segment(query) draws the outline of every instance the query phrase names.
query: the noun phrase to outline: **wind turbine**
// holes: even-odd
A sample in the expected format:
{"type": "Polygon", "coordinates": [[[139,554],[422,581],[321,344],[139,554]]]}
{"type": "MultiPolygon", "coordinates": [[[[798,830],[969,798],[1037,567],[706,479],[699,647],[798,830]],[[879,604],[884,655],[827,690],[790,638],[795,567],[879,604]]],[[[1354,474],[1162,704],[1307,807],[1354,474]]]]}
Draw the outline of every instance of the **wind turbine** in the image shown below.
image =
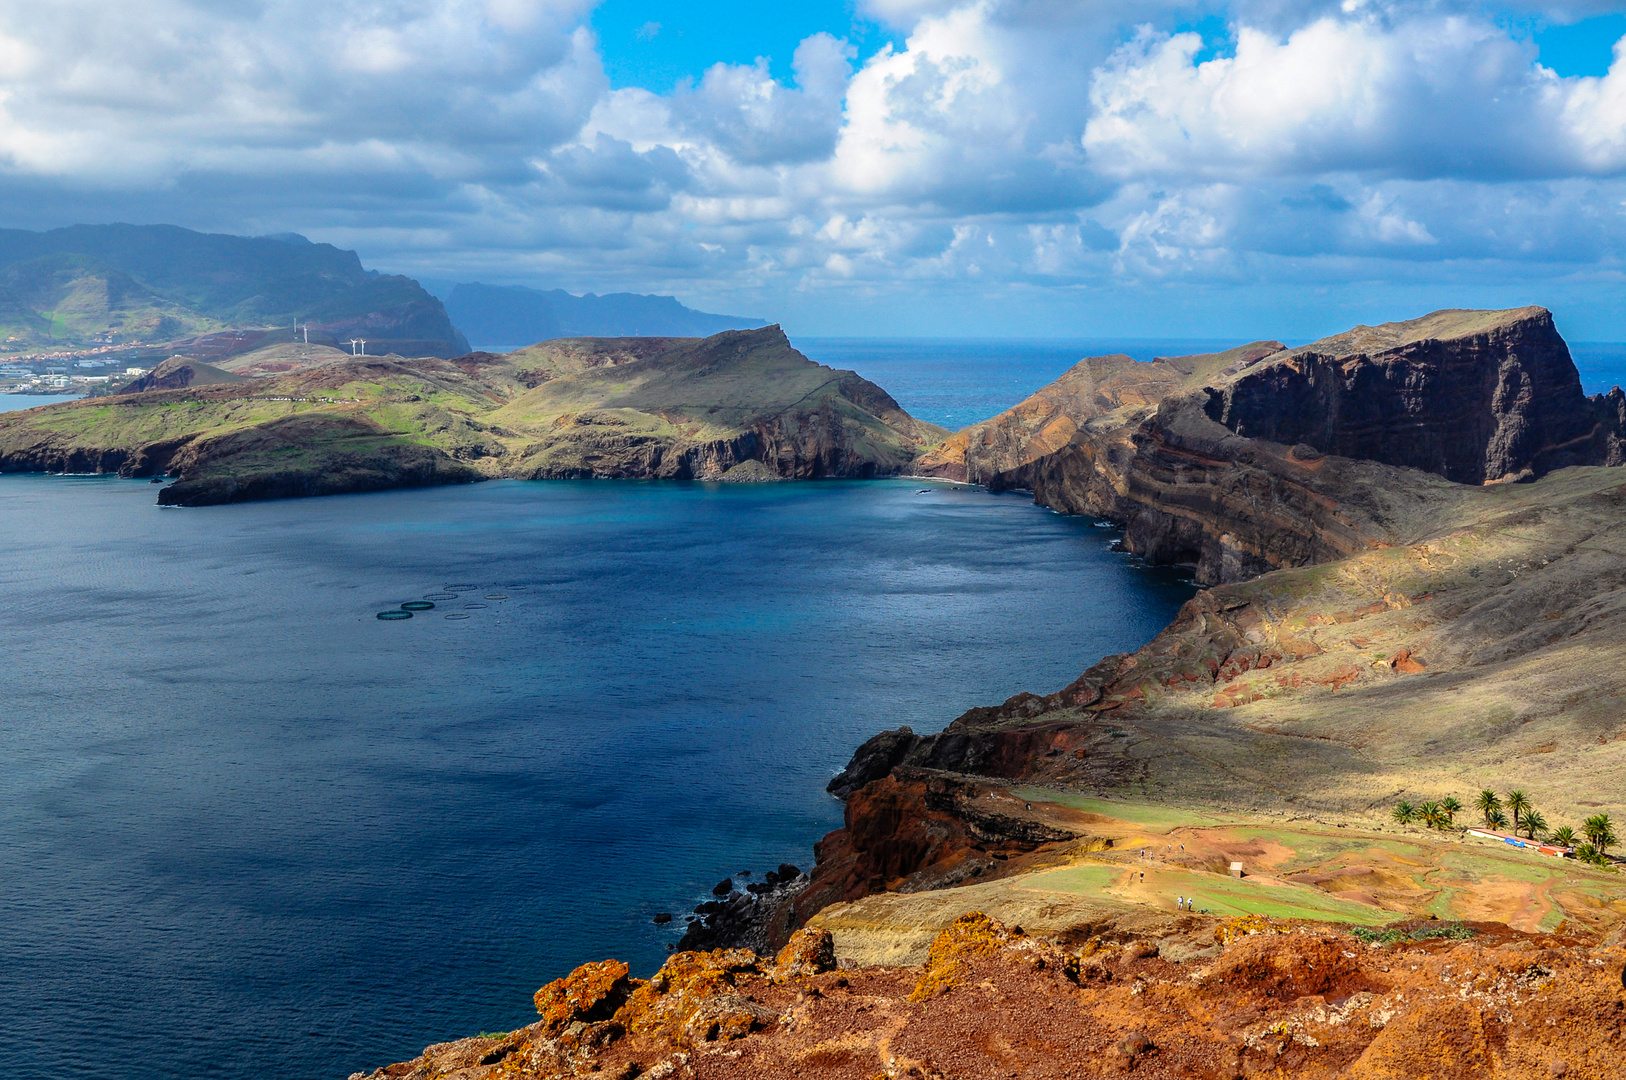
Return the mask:
{"type": "Polygon", "coordinates": [[[352,355],[365,355],[365,349],[366,339],[349,339],[352,346],[352,355]]]}

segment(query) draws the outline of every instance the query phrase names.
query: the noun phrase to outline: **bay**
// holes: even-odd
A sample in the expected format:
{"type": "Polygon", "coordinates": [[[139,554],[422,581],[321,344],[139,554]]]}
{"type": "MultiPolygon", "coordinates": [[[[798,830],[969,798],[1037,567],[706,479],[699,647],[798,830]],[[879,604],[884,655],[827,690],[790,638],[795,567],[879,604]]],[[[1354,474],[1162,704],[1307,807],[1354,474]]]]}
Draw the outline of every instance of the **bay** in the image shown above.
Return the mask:
{"type": "Polygon", "coordinates": [[[584,961],[617,955],[647,975],[678,935],[651,916],[692,907],[721,876],[810,861],[810,843],[841,821],[823,785],[865,737],[901,723],[933,731],[966,708],[1064,685],[1102,654],[1136,647],[1163,626],[1193,589],[1173,572],[1144,568],[1111,548],[1112,531],[1039,509],[1024,496],[902,481],[746,485],[517,482],[187,510],[156,508],[152,485],[108,477],[0,476],[0,701],[0,1056],[17,1076],[327,1078],[409,1057],[430,1042],[529,1023],[533,990],[584,961]],[[375,614],[427,595],[437,607],[396,623],[375,614]]]}

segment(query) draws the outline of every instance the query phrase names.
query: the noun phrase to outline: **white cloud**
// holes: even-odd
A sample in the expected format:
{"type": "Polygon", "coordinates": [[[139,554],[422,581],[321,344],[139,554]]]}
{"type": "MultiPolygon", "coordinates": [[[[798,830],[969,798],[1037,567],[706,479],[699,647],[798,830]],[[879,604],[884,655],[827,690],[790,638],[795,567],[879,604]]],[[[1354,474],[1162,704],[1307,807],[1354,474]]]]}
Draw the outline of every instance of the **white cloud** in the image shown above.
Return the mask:
{"type": "MultiPolygon", "coordinates": [[[[869,0],[858,9],[898,30],[903,43],[863,57],[836,35],[813,33],[797,47],[789,80],[775,80],[767,64],[715,65],[669,94],[609,88],[587,20],[593,0],[286,0],[270,4],[157,0],[137,6],[98,0],[0,1],[0,193],[12,224],[34,226],[121,217],[248,232],[293,229],[359,247],[369,261],[440,277],[465,274],[591,288],[674,289],[746,297],[751,311],[829,294],[891,296],[910,290],[1111,289],[1174,281],[1250,287],[1335,272],[1380,277],[1406,267],[1526,267],[1551,279],[1612,271],[1626,237],[1626,53],[1601,78],[1561,78],[1538,63],[1531,44],[1466,0],[1239,0],[1226,9],[1184,0],[869,0]],[[1227,19],[1225,43],[1177,30],[1217,11],[1227,19]]],[[[1611,5],[1581,0],[1568,7],[1528,7],[1525,16],[1578,18],[1611,5]]]]}
{"type": "Polygon", "coordinates": [[[788,88],[770,77],[765,59],[752,66],[718,64],[707,70],[698,87],[679,86],[670,103],[681,126],[735,161],[748,165],[791,164],[827,158],[833,150],[842,123],[842,104],[851,72],[852,46],[824,32],[805,39],[794,52],[793,67],[798,88],[788,88]]]}

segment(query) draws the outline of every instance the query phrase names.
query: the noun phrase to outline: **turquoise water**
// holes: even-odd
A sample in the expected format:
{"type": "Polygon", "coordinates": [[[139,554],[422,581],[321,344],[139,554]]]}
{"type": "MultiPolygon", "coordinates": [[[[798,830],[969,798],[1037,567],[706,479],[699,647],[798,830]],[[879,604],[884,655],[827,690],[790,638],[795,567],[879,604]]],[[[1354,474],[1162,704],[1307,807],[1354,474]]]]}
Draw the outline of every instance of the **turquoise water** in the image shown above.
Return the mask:
{"type": "Polygon", "coordinates": [[[823,786],[865,737],[902,722],[933,731],[968,707],[1063,686],[1102,654],[1135,647],[1164,626],[1192,587],[1110,550],[1111,531],[1039,509],[1022,496],[906,481],[745,485],[520,482],[187,510],[156,508],[150,484],[115,479],[0,475],[0,687],[7,705],[0,752],[0,1056],[17,1077],[337,1077],[411,1056],[429,1042],[529,1023],[535,987],[590,959],[619,955],[647,974],[678,935],[650,916],[691,907],[725,874],[810,862],[812,842],[841,821],[823,786]],[[376,613],[428,595],[437,606],[403,622],[379,622],[376,613]]]}

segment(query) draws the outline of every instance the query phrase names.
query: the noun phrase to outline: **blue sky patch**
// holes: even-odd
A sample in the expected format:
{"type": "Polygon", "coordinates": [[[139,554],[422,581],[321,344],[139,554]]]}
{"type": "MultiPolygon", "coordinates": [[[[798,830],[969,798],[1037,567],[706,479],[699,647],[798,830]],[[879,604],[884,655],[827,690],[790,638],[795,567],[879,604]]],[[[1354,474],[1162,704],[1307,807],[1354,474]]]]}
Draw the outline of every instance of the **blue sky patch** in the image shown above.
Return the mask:
{"type": "Polygon", "coordinates": [[[798,43],[821,30],[853,43],[864,60],[888,43],[903,44],[890,31],[857,15],[852,0],[786,0],[768,5],[756,0],[709,0],[704,4],[674,4],[667,0],[607,0],[595,10],[591,22],[599,37],[604,66],[614,88],[634,86],[665,94],[686,77],[698,82],[706,69],[719,62],[749,66],[760,56],[768,57],[771,75],[782,82],[791,80],[791,61],[798,43]]]}
{"type": "Polygon", "coordinates": [[[1549,25],[1536,30],[1531,37],[1539,49],[1539,62],[1562,76],[1603,76],[1613,61],[1613,45],[1626,35],[1626,14],[1609,14],[1580,21],[1566,26],[1549,25]]]}

